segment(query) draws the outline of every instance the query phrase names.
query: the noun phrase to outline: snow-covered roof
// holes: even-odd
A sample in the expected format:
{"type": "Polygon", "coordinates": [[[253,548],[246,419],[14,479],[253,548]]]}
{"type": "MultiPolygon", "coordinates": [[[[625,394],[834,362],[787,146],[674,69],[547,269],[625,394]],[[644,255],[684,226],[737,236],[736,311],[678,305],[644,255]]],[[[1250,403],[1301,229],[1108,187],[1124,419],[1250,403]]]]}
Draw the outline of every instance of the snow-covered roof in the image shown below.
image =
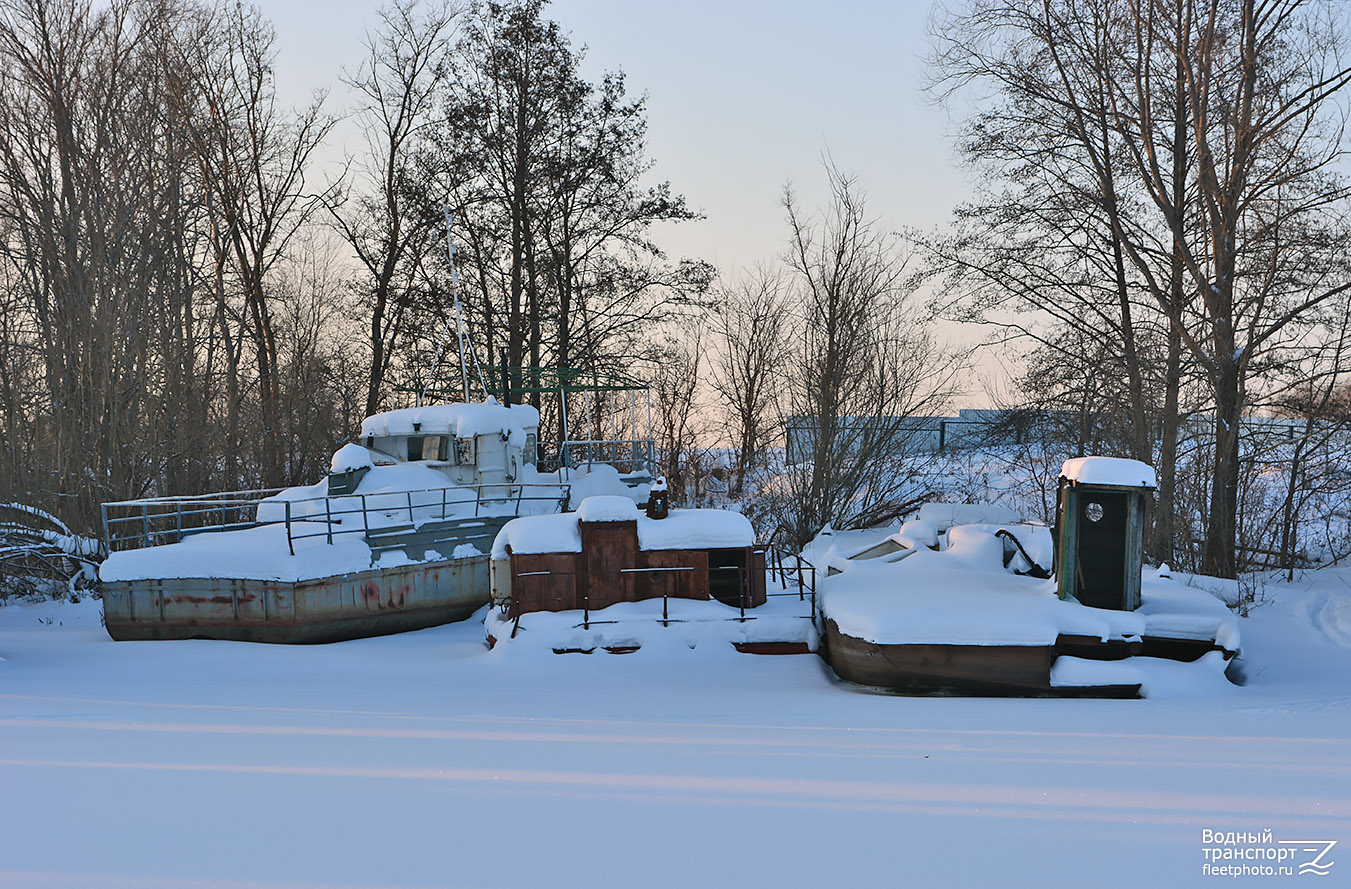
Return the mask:
{"type": "MultiPolygon", "coordinates": [[[[674,509],[663,520],[651,519],[636,510],[630,500],[631,519],[636,521],[639,549],[644,551],[736,548],[754,545],[755,535],[750,523],[742,514],[718,509],[674,509]]],[[[508,522],[497,535],[492,554],[493,559],[506,559],[508,545],[512,553],[526,554],[582,552],[579,519],[590,521],[612,521],[625,519],[606,518],[596,519],[584,518],[583,513],[608,516],[620,514],[620,505],[602,503],[589,510],[587,506],[592,501],[612,498],[588,498],[577,512],[556,515],[523,517],[508,522]],[[608,511],[610,504],[616,512],[608,511]]]]}
{"type": "Polygon", "coordinates": [[[710,509],[672,509],[665,519],[655,520],[641,515],[638,522],[638,541],[640,550],[657,550],[731,548],[751,546],[755,543],[754,529],[744,515],[726,510],[710,509]]]}
{"type": "Polygon", "coordinates": [[[581,502],[576,511],[576,516],[580,521],[594,522],[634,521],[639,515],[635,502],[630,498],[620,495],[600,495],[588,497],[581,502]]]}
{"type": "Polygon", "coordinates": [[[507,547],[512,553],[523,554],[560,553],[581,553],[581,540],[576,513],[520,517],[507,522],[496,536],[491,553],[493,559],[504,559],[508,557],[507,547]]]}
{"type": "Polygon", "coordinates": [[[503,406],[491,398],[485,402],[472,404],[456,403],[407,408],[376,414],[363,420],[361,436],[444,435],[467,437],[504,432],[515,435],[523,443],[526,429],[538,429],[539,415],[536,409],[527,405],[503,406]]]}
{"type": "Polygon", "coordinates": [[[1132,459],[1090,456],[1070,459],[1064,462],[1060,475],[1072,483],[1129,487],[1140,487],[1157,488],[1157,481],[1154,469],[1147,464],[1132,459]]]}

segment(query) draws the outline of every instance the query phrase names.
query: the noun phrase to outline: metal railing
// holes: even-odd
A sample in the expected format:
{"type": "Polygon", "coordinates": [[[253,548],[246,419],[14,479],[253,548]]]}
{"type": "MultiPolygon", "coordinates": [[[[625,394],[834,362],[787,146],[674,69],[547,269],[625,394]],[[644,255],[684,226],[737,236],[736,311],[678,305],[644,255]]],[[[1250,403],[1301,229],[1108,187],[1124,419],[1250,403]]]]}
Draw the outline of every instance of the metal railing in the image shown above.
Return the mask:
{"type": "Polygon", "coordinates": [[[814,605],[815,601],[816,569],[812,563],[802,558],[800,553],[789,551],[781,547],[768,547],[766,553],[766,566],[771,580],[777,573],[782,590],[787,590],[789,577],[795,575],[799,593],[804,594],[809,592],[814,605]],[[792,565],[787,563],[792,559],[792,565]]]}
{"type": "MultiPolygon", "coordinates": [[[[796,597],[804,603],[810,602],[809,614],[792,616],[816,622],[817,610],[814,566],[794,554],[789,554],[797,559],[798,588],[790,591],[787,583],[792,570],[784,568],[784,556],[781,552],[776,559],[773,550],[755,546],[754,551],[766,555],[766,581],[778,574],[782,591],[775,593],[766,588],[766,599],[796,597]]],[[[556,571],[522,572],[515,577],[541,577],[604,578],[617,581],[624,575],[696,571],[695,566],[665,566],[621,569],[617,572],[556,571]]],[[[723,621],[744,622],[758,619],[755,614],[747,615],[747,609],[759,607],[749,604],[752,594],[748,567],[740,565],[708,567],[708,573],[734,571],[737,575],[736,580],[738,616],[717,619],[723,621]]],[[[650,601],[660,598],[662,602],[662,616],[653,620],[668,628],[672,623],[711,622],[706,619],[695,621],[670,616],[669,599],[676,598],[685,601],[706,601],[692,596],[674,596],[664,591],[660,597],[652,596],[635,601],[650,601]]],[[[589,589],[591,583],[585,583],[578,592],[581,602],[582,620],[573,628],[588,630],[594,625],[618,624],[617,620],[593,620],[589,589]]],[[[507,605],[512,624],[511,639],[516,637],[523,614],[520,608],[519,589],[514,585],[507,605]]],[[[727,603],[710,591],[709,598],[727,603]]],[[[611,602],[602,608],[618,603],[611,602]]]]}
{"type": "Polygon", "coordinates": [[[340,494],[281,500],[275,496],[287,489],[268,489],[226,492],[210,495],[148,498],[102,504],[103,543],[107,553],[181,542],[187,536],[281,524],[285,527],[288,549],[295,555],[295,541],[321,537],[331,544],[335,535],[410,530],[425,522],[486,517],[519,516],[525,502],[550,502],[565,510],[570,493],[569,485],[500,483],[363,494],[340,494]],[[388,522],[406,511],[407,527],[388,522]],[[345,517],[362,517],[351,527],[342,527],[345,517]],[[490,496],[505,491],[506,497],[490,496]],[[526,493],[527,489],[549,493],[526,493]],[[457,496],[472,491],[472,497],[457,496]]]}
{"type": "Polygon", "coordinates": [[[655,447],[652,439],[608,440],[570,440],[562,442],[557,457],[553,459],[542,458],[539,465],[540,471],[555,471],[563,467],[577,468],[598,463],[612,465],[622,473],[626,472],[651,471],[655,465],[655,447]]]}

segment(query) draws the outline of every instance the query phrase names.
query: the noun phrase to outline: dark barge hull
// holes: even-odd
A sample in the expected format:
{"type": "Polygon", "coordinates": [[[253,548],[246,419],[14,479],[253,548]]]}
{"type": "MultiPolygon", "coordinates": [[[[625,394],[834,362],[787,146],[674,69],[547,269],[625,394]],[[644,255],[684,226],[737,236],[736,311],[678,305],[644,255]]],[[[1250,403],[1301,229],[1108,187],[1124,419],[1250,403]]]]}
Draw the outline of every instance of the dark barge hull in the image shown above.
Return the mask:
{"type": "Polygon", "coordinates": [[[1117,660],[1130,655],[1123,643],[1098,643],[1102,650],[1094,653],[1086,637],[1067,637],[1064,652],[1059,644],[1051,646],[904,644],[874,643],[842,633],[835,622],[827,618],[823,656],[841,679],[867,687],[905,694],[959,694],[985,696],[1015,696],[1139,698],[1140,685],[1051,686],[1050,670],[1060,653],[1117,660]]]}
{"type": "Polygon", "coordinates": [[[215,578],[172,578],[106,582],[102,584],[106,628],[113,640],[176,640],[200,638],[271,643],[321,643],[397,633],[463,620],[489,601],[489,557],[431,561],[298,581],[215,578]]]}

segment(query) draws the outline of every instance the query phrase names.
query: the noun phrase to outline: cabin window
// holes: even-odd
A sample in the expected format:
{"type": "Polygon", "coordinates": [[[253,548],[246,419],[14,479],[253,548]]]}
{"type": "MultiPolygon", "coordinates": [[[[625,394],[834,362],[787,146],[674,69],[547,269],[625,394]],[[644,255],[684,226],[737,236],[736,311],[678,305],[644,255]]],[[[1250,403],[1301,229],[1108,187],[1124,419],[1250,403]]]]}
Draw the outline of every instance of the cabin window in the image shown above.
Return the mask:
{"type": "Polygon", "coordinates": [[[443,436],[410,436],[408,440],[408,460],[444,461],[447,457],[448,447],[448,439],[443,436]]]}
{"type": "Polygon", "coordinates": [[[532,465],[537,463],[538,453],[537,434],[533,433],[527,433],[523,451],[523,462],[532,465]]]}
{"type": "Polygon", "coordinates": [[[366,438],[366,446],[368,449],[373,448],[374,444],[374,436],[369,434],[366,438]]]}

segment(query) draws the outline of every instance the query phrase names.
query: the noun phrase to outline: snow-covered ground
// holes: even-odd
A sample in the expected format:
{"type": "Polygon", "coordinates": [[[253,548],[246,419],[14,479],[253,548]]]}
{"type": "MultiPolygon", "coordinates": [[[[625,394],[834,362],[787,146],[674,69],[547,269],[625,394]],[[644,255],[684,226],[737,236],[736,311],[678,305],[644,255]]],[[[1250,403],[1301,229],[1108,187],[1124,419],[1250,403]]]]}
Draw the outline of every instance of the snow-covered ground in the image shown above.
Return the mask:
{"type": "Polygon", "coordinates": [[[557,655],[519,644],[485,650],[481,620],[392,637],[303,648],[206,641],[113,643],[100,626],[99,602],[10,605],[0,616],[0,887],[158,887],[915,886],[1210,886],[1203,830],[1294,840],[1336,840],[1329,876],[1244,876],[1237,885],[1351,885],[1351,799],[1351,570],[1342,567],[1267,587],[1267,603],[1241,622],[1247,684],[1131,701],[916,698],[872,694],[839,685],[815,656],[756,657],[718,646],[653,645],[629,655],[557,655]]]}

